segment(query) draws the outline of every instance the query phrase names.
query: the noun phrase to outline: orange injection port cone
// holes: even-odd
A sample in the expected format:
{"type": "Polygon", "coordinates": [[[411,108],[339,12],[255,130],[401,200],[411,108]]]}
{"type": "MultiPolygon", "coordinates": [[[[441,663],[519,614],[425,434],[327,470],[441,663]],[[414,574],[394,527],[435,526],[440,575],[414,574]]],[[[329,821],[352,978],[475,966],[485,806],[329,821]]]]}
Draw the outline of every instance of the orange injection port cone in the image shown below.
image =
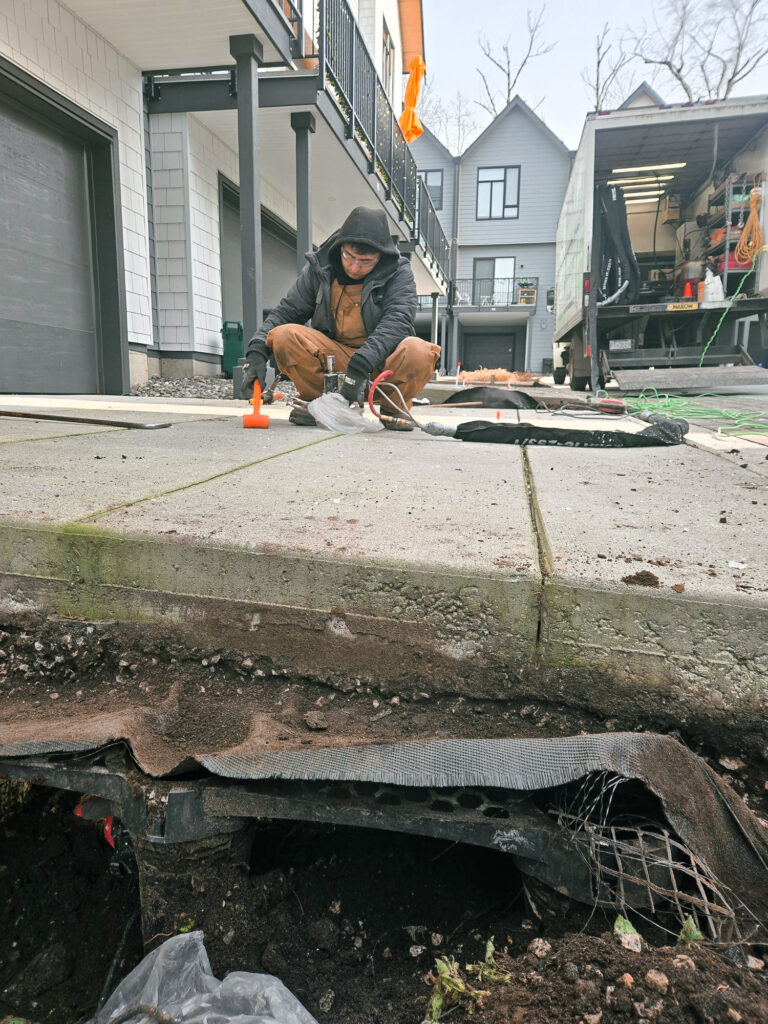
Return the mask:
{"type": "Polygon", "coordinates": [[[252,407],[252,412],[243,416],[243,428],[268,428],[270,420],[268,416],[260,412],[262,391],[257,379],[254,383],[253,396],[251,400],[252,407]]]}

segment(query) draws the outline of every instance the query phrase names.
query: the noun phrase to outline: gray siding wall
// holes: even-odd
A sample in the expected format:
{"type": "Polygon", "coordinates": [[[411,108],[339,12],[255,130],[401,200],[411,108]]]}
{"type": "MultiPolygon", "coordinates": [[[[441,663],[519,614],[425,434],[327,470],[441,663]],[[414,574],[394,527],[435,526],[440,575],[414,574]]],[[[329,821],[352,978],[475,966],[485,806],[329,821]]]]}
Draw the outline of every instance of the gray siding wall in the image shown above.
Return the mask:
{"type": "Polygon", "coordinates": [[[559,215],[570,171],[570,158],[523,110],[515,109],[501,119],[462,161],[460,187],[459,244],[505,244],[550,242],[555,240],[559,215]],[[481,167],[498,167],[520,165],[519,217],[515,219],[495,220],[476,220],[477,170],[481,167]]]}
{"type": "Polygon", "coordinates": [[[454,177],[455,169],[455,164],[452,159],[448,159],[443,151],[430,139],[422,135],[410,145],[411,151],[419,170],[443,170],[443,198],[442,209],[436,212],[446,238],[450,241],[453,234],[454,177]]]}
{"type": "Polygon", "coordinates": [[[554,287],[555,271],[555,243],[551,242],[537,245],[493,246],[465,246],[460,248],[458,278],[469,278],[473,277],[473,260],[479,257],[516,257],[515,278],[538,277],[537,306],[530,325],[530,343],[527,370],[540,373],[542,360],[551,358],[554,327],[554,316],[546,311],[546,290],[554,287]]]}
{"type": "MultiPolygon", "coordinates": [[[[516,277],[538,277],[537,307],[529,323],[529,345],[527,369],[540,373],[543,359],[552,359],[554,317],[546,310],[546,292],[554,286],[557,224],[571,168],[571,157],[548,133],[545,129],[521,109],[513,109],[490,129],[487,134],[461,161],[459,173],[458,278],[472,278],[474,259],[480,257],[516,257],[516,277]],[[476,220],[477,168],[520,165],[519,217],[515,219],[476,220]]],[[[456,166],[431,139],[422,136],[410,145],[419,170],[443,168],[444,174],[444,208],[438,214],[446,236],[451,239],[456,166]]]]}

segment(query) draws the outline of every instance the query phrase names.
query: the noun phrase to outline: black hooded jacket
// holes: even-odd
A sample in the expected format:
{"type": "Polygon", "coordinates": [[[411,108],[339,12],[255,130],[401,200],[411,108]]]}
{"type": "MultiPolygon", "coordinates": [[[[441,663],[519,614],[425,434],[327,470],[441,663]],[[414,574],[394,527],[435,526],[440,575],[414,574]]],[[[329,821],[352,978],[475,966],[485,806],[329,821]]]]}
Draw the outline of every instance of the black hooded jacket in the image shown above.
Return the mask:
{"type": "Polygon", "coordinates": [[[340,229],[322,244],[316,253],[306,254],[307,264],[288,293],[266,318],[249,343],[246,355],[247,363],[258,363],[266,360],[269,354],[265,342],[267,335],[274,327],[289,323],[303,324],[311,319],[311,326],[331,338],[335,337],[336,324],[331,309],[330,291],[333,278],[341,273],[340,248],[343,243],[357,244],[377,249],[382,255],[373,270],[362,279],[361,313],[368,340],[352,355],[348,369],[351,374],[367,375],[382,364],[394,351],[404,338],[413,334],[417,299],[414,277],[408,260],[401,256],[389,234],[386,216],[383,211],[359,207],[351,212],[340,229]]]}

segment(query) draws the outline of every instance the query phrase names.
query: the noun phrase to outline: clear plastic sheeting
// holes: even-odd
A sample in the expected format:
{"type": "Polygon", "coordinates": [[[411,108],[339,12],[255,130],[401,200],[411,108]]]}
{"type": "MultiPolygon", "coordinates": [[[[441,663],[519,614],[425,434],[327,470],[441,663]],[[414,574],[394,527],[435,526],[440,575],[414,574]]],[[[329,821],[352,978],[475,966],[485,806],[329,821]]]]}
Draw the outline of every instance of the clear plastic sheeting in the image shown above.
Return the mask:
{"type": "Polygon", "coordinates": [[[378,420],[365,418],[362,407],[350,406],[346,400],[337,392],[329,392],[309,402],[306,409],[315,419],[320,426],[335,432],[350,434],[364,432],[374,432],[383,429],[382,423],[378,420]]]}
{"type": "Polygon", "coordinates": [[[118,986],[110,998],[87,1024],[156,1024],[161,1021],[171,1024],[317,1024],[316,1020],[278,979],[272,976],[239,971],[230,973],[220,982],[212,973],[201,930],[171,937],[147,956],[118,986]]]}

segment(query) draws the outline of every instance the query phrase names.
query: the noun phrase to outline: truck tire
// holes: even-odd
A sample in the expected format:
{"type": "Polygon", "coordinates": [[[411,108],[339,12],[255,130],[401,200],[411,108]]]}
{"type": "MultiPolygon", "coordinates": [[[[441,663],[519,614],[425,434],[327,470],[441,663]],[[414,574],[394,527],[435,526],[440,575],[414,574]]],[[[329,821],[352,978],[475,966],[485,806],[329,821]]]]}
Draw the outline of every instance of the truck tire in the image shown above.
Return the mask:
{"type": "Polygon", "coordinates": [[[553,369],[553,380],[556,385],[560,385],[564,384],[567,375],[566,366],[561,366],[553,369]]]}
{"type": "Polygon", "coordinates": [[[570,382],[570,390],[582,392],[586,391],[590,383],[590,378],[585,376],[586,377],[571,377],[570,382]]]}

